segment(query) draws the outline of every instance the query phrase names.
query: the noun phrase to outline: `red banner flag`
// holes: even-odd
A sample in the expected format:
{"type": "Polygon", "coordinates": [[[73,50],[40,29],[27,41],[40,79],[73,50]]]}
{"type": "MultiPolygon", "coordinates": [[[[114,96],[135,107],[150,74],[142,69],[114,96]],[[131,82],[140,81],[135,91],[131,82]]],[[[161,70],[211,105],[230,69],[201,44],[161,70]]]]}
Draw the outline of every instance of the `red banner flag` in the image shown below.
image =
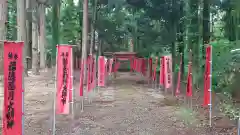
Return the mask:
{"type": "Polygon", "coordinates": [[[136,72],[138,72],[139,63],[139,59],[137,57],[136,59],[136,72]]]}
{"type": "Polygon", "coordinates": [[[133,71],[135,71],[135,67],[136,63],[135,62],[135,58],[133,58],[133,71]]]}
{"type": "Polygon", "coordinates": [[[138,63],[137,72],[140,72],[141,66],[141,61],[139,57],[138,59],[138,63]]]}
{"type": "Polygon", "coordinates": [[[94,89],[95,87],[96,82],[95,84],[96,76],[96,63],[94,58],[93,61],[93,66],[92,75],[92,79],[91,88],[94,89]]]}
{"type": "Polygon", "coordinates": [[[168,56],[164,56],[165,60],[164,58],[164,76],[165,78],[164,77],[165,88],[167,88],[167,89],[171,87],[172,85],[172,56],[170,55],[168,56]]]}
{"type": "Polygon", "coordinates": [[[133,63],[134,59],[132,58],[130,58],[130,72],[133,72],[133,63]]]}
{"type": "Polygon", "coordinates": [[[4,98],[3,119],[3,129],[2,131],[3,135],[23,135],[22,123],[23,113],[23,92],[24,92],[22,84],[23,83],[22,76],[23,69],[22,60],[22,52],[24,44],[23,42],[4,42],[4,98]]]}
{"type": "Polygon", "coordinates": [[[114,68],[114,72],[117,72],[120,66],[120,62],[118,60],[115,64],[114,68]]]}
{"type": "Polygon", "coordinates": [[[182,56],[179,57],[181,57],[179,67],[178,76],[177,85],[175,93],[175,96],[178,96],[180,93],[180,86],[181,74],[182,60],[182,56]]]}
{"type": "Polygon", "coordinates": [[[84,68],[85,60],[83,60],[82,62],[81,60],[80,71],[80,82],[79,86],[80,84],[79,89],[79,95],[82,96],[83,96],[83,87],[84,73],[84,68]]]}
{"type": "Polygon", "coordinates": [[[146,70],[147,66],[146,68],[147,64],[147,59],[144,58],[142,61],[143,66],[142,67],[142,73],[145,77],[146,75],[146,70]]]}
{"type": "Polygon", "coordinates": [[[111,58],[109,62],[109,76],[112,72],[113,60],[113,58],[111,58]]]}
{"type": "Polygon", "coordinates": [[[139,61],[140,65],[139,63],[139,73],[142,73],[142,68],[143,64],[142,61],[143,63],[143,58],[140,58],[139,61]]]}
{"type": "Polygon", "coordinates": [[[136,73],[137,65],[137,58],[135,58],[134,61],[134,70],[136,73]]]}
{"type": "Polygon", "coordinates": [[[69,91],[71,87],[70,88],[71,72],[70,74],[71,64],[72,48],[71,46],[59,45],[57,47],[57,85],[57,114],[69,114],[69,91]]]}
{"type": "Polygon", "coordinates": [[[160,60],[160,77],[159,82],[160,80],[159,84],[163,86],[164,86],[164,78],[165,78],[164,74],[165,70],[164,65],[165,61],[163,60],[165,59],[163,55],[160,60]]]}
{"type": "Polygon", "coordinates": [[[156,73],[158,62],[158,57],[156,57],[155,60],[154,69],[153,74],[153,78],[152,78],[154,82],[156,79],[156,73]]]}
{"type": "Polygon", "coordinates": [[[103,56],[99,56],[98,63],[98,86],[105,86],[105,71],[106,69],[105,64],[105,60],[103,56]]]}
{"type": "Polygon", "coordinates": [[[151,80],[152,76],[152,58],[149,58],[149,77],[151,80]]]}
{"type": "Polygon", "coordinates": [[[109,68],[109,64],[107,63],[109,63],[109,59],[105,58],[105,76],[109,75],[108,74],[109,69],[107,68],[109,68]]]}
{"type": "Polygon", "coordinates": [[[88,68],[87,73],[87,91],[90,92],[91,90],[91,80],[92,70],[91,72],[93,65],[92,57],[90,54],[87,59],[87,66],[88,66],[87,70],[88,68]]]}
{"type": "Polygon", "coordinates": [[[205,68],[204,83],[204,101],[203,106],[208,106],[209,103],[210,105],[210,92],[209,90],[211,86],[210,85],[210,78],[211,80],[210,76],[211,72],[210,74],[211,67],[211,63],[210,63],[212,58],[211,57],[211,49],[212,49],[210,45],[208,45],[206,49],[206,61],[205,68]]]}
{"type": "Polygon", "coordinates": [[[192,97],[192,63],[190,62],[188,66],[188,72],[187,83],[186,92],[186,96],[191,97],[192,97]]]}

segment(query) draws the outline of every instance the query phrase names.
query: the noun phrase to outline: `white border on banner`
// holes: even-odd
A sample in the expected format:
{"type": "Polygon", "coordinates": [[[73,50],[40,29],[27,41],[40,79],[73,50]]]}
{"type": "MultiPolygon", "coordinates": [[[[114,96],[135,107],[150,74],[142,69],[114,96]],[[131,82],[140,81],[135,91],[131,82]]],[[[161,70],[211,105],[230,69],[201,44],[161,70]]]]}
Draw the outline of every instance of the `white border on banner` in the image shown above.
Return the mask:
{"type": "Polygon", "coordinates": [[[209,125],[211,128],[212,124],[212,46],[211,45],[207,45],[210,46],[211,49],[210,54],[210,62],[209,60],[210,68],[210,73],[209,77],[210,81],[209,83],[210,87],[209,91],[210,93],[210,97],[209,112],[209,125]]]}
{"type": "Polygon", "coordinates": [[[166,55],[162,55],[164,56],[164,64],[163,62],[164,66],[164,76],[165,74],[164,79],[164,87],[166,94],[168,89],[169,89],[173,92],[171,93],[174,94],[173,87],[173,76],[172,61],[172,55],[170,54],[166,55]],[[167,79],[166,81],[167,75],[165,71],[167,71],[167,68],[165,64],[166,62],[166,56],[171,58],[170,65],[169,63],[171,71],[170,76],[171,84],[170,82],[170,87],[168,88],[166,88],[166,83],[167,79]]]}
{"type": "Polygon", "coordinates": [[[24,91],[25,93],[24,79],[24,74],[25,70],[24,72],[25,68],[24,66],[25,64],[24,63],[25,59],[23,55],[24,55],[24,44],[25,46],[24,41],[21,41],[22,44],[23,42],[22,55],[22,71],[23,69],[22,74],[22,111],[23,115],[22,116],[22,135],[24,135],[24,121],[25,113],[24,109],[25,111],[24,106],[24,95],[25,97],[24,93],[25,95],[24,91]]]}
{"type": "MultiPolygon", "coordinates": [[[[57,68],[58,70],[57,65],[58,60],[57,57],[58,53],[58,49],[57,47],[60,46],[70,46],[75,47],[76,45],[60,44],[58,45],[56,45],[56,62],[55,71],[55,75],[54,80],[55,78],[54,82],[55,80],[55,86],[53,94],[54,98],[53,103],[53,120],[52,124],[53,122],[52,127],[52,135],[56,135],[56,104],[57,88],[57,68]]],[[[73,73],[72,75],[73,71],[73,53],[72,54],[71,59],[72,64],[71,62],[72,69],[71,73],[72,72],[70,76],[70,79],[72,79],[72,102],[71,100],[72,104],[72,114],[74,118],[74,95],[73,80],[73,73]]],[[[72,50],[74,48],[71,48],[71,51],[74,52],[72,50]]]]}
{"type": "Polygon", "coordinates": [[[58,57],[57,59],[58,49],[56,45],[57,50],[56,48],[56,60],[55,64],[56,62],[55,69],[55,79],[54,77],[55,81],[55,86],[53,94],[54,98],[53,105],[53,123],[52,127],[53,125],[52,130],[52,135],[56,135],[55,131],[56,133],[56,101],[57,91],[56,93],[57,89],[57,68],[58,70],[57,65],[58,57]]]}
{"type": "MultiPolygon", "coordinates": [[[[25,115],[24,102],[25,87],[24,82],[24,77],[25,79],[24,74],[25,76],[24,72],[25,74],[24,70],[25,72],[24,68],[25,70],[24,63],[25,60],[23,55],[24,53],[24,41],[14,41],[4,40],[0,40],[0,42],[3,42],[3,46],[4,48],[4,43],[6,42],[19,43],[23,43],[22,54],[22,64],[21,62],[22,66],[22,122],[21,120],[22,124],[22,128],[21,126],[22,130],[22,135],[24,135],[24,124],[25,118],[24,120],[25,115]]],[[[4,101],[4,89],[3,87],[3,103],[4,101]]],[[[3,114],[2,112],[0,116],[2,116],[3,119],[3,114]]],[[[3,121],[0,125],[3,126],[3,121]]],[[[4,83],[3,82],[3,86],[5,87],[4,83]]],[[[4,77],[3,80],[4,81],[4,77]]],[[[3,60],[4,62],[4,59],[3,60]]],[[[4,111],[4,108],[3,109],[4,111]]]]}

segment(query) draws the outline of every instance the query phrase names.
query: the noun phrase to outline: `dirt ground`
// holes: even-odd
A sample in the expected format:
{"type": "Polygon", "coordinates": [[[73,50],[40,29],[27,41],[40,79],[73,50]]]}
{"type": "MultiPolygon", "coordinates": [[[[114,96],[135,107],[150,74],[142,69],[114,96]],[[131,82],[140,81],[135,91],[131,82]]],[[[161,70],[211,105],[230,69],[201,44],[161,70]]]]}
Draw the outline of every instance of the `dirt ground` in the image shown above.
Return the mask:
{"type": "MultiPolygon", "coordinates": [[[[196,114],[183,107],[178,105],[174,101],[172,104],[161,90],[155,90],[148,87],[144,84],[138,83],[143,78],[139,75],[134,75],[127,73],[119,73],[117,78],[109,81],[108,86],[100,89],[91,94],[93,101],[90,105],[88,102],[88,94],[85,94],[84,111],[81,113],[81,99],[78,95],[79,86],[78,85],[79,79],[76,79],[74,83],[75,93],[75,99],[74,116],[70,115],[57,115],[56,120],[56,135],[221,135],[212,131],[211,131],[205,126],[203,122],[197,119],[196,114]]],[[[54,82],[52,71],[49,72],[41,73],[41,76],[32,76],[25,78],[25,135],[51,135],[53,115],[53,104],[54,82]]],[[[0,97],[1,105],[3,101],[3,94],[1,93],[0,97]]]]}

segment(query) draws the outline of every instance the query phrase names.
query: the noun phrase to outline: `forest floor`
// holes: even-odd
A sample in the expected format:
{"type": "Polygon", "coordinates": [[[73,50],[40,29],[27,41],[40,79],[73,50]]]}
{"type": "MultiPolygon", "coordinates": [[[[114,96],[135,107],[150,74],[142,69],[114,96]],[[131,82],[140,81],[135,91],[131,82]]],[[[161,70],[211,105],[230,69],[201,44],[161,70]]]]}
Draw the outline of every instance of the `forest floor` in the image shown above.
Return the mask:
{"type": "MultiPolygon", "coordinates": [[[[109,81],[107,87],[101,88],[92,95],[93,101],[90,105],[88,102],[88,96],[85,97],[85,101],[84,112],[81,112],[81,99],[78,92],[79,88],[78,79],[79,72],[75,72],[76,79],[74,82],[75,94],[76,99],[74,111],[74,118],[70,115],[57,115],[56,120],[56,135],[222,135],[230,135],[230,133],[223,133],[222,130],[216,130],[213,128],[208,128],[207,124],[208,121],[201,119],[201,113],[192,111],[171,96],[166,94],[161,90],[150,89],[140,75],[135,75],[128,73],[118,73],[117,78],[109,81]]],[[[54,82],[52,70],[47,72],[42,72],[40,76],[31,75],[25,78],[25,135],[51,135],[53,115],[53,104],[54,82]]],[[[3,97],[3,92],[0,95],[0,102],[2,107],[3,97]]]]}

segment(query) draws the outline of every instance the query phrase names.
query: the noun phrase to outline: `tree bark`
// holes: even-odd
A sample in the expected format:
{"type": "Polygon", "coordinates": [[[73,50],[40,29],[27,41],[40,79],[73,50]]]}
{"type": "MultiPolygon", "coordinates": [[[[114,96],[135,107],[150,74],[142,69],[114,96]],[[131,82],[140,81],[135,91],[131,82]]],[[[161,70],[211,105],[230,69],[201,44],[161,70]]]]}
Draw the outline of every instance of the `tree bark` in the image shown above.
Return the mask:
{"type": "Polygon", "coordinates": [[[56,45],[60,44],[59,43],[59,26],[60,10],[60,0],[55,0],[53,3],[53,13],[52,28],[53,29],[52,34],[53,43],[52,46],[52,50],[51,54],[52,56],[52,60],[51,58],[52,65],[55,65],[56,63],[56,45]]]}
{"type": "Polygon", "coordinates": [[[5,26],[7,19],[7,0],[1,0],[0,3],[0,74],[3,74],[3,40],[7,39],[6,38],[6,29],[5,31],[6,24],[5,26]]]}
{"type": "MultiPolygon", "coordinates": [[[[209,44],[210,40],[210,1],[208,0],[204,0],[203,3],[203,41],[202,52],[203,60],[205,60],[205,44],[209,44]]],[[[204,70],[204,67],[203,68],[204,70]]]]}
{"type": "Polygon", "coordinates": [[[87,54],[88,38],[88,0],[84,0],[83,3],[83,25],[82,29],[83,27],[82,36],[82,55],[81,59],[83,59],[80,61],[84,62],[84,82],[86,82],[87,78],[86,73],[87,75],[87,64],[86,66],[87,62],[86,64],[87,54]]]}
{"type": "Polygon", "coordinates": [[[45,48],[46,44],[45,31],[45,7],[42,3],[40,6],[40,11],[39,9],[40,13],[40,41],[39,39],[40,43],[39,41],[40,49],[40,67],[41,69],[45,69],[46,67],[46,57],[45,48]]]}
{"type": "MultiPolygon", "coordinates": [[[[26,13],[25,11],[26,7],[25,9],[26,1],[24,0],[17,0],[17,40],[20,41],[24,41],[25,45],[26,43],[26,15],[25,17],[26,13]]],[[[26,57],[27,47],[28,46],[24,45],[23,52],[23,60],[24,72],[26,76],[28,75],[27,70],[27,64],[26,57]]]]}
{"type": "Polygon", "coordinates": [[[27,41],[26,46],[27,44],[27,51],[26,53],[28,58],[29,58],[27,62],[28,63],[27,68],[30,69],[32,68],[32,11],[33,13],[32,6],[32,0],[28,0],[26,1],[27,15],[28,15],[27,18],[27,41]]]}
{"type": "MultiPolygon", "coordinates": [[[[38,20],[36,16],[36,14],[34,11],[32,14],[32,21],[33,19],[32,24],[32,55],[33,53],[32,58],[32,66],[33,74],[38,75],[39,75],[39,65],[38,67],[39,63],[38,65],[39,62],[38,55],[39,57],[38,52],[38,20]]],[[[34,8],[37,13],[37,8],[36,7],[34,8]]]]}
{"type": "Polygon", "coordinates": [[[180,4],[179,8],[180,14],[180,24],[178,26],[178,33],[180,33],[178,36],[179,48],[179,52],[183,55],[180,55],[181,59],[182,59],[181,72],[182,73],[181,76],[181,80],[185,79],[184,78],[184,74],[185,70],[184,69],[185,65],[184,60],[184,51],[185,47],[184,40],[184,34],[185,36],[184,31],[184,19],[182,19],[184,16],[184,9],[183,11],[184,7],[184,1],[181,1],[180,4]]]}
{"type": "MultiPolygon", "coordinates": [[[[83,2],[82,4],[83,1],[82,0],[78,0],[78,8],[79,14],[78,19],[80,27],[81,28],[82,28],[83,18],[82,19],[83,12],[81,15],[81,13],[83,6],[83,2]]],[[[82,30],[80,30],[79,37],[79,43],[78,50],[81,51],[82,51],[82,30]]]]}
{"type": "Polygon", "coordinates": [[[93,10],[93,17],[91,25],[91,43],[90,50],[90,54],[92,54],[95,47],[95,27],[97,12],[97,0],[94,0],[94,1],[93,5],[94,3],[93,7],[94,5],[93,10]]]}

